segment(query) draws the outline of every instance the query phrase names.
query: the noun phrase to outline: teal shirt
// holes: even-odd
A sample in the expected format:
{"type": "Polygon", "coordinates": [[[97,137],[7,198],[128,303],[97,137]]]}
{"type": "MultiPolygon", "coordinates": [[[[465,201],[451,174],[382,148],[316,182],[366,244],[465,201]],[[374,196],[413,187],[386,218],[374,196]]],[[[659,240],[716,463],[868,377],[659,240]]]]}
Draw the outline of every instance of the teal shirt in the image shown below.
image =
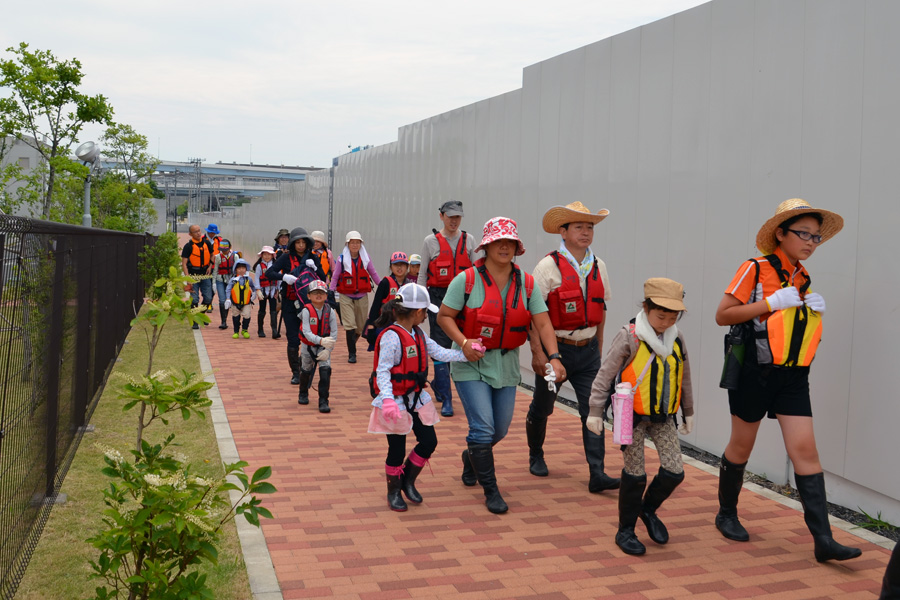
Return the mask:
{"type": "MultiPolygon", "coordinates": [[[[488,350],[482,359],[476,362],[456,362],[451,364],[451,373],[454,381],[483,381],[495,389],[519,385],[521,378],[518,347],[502,355],[500,349],[488,350]]],[[[442,303],[455,310],[462,310],[465,294],[465,273],[460,273],[451,281],[442,303]]],[[[532,315],[547,312],[547,307],[536,281],[534,288],[528,301],[528,309],[532,315]]],[[[478,274],[467,303],[468,308],[479,308],[483,303],[485,298],[483,280],[478,274]]],[[[510,284],[500,293],[504,304],[510,284]]],[[[458,345],[454,342],[451,348],[458,349],[458,345]]],[[[525,297],[524,282],[521,296],[525,297]]]]}

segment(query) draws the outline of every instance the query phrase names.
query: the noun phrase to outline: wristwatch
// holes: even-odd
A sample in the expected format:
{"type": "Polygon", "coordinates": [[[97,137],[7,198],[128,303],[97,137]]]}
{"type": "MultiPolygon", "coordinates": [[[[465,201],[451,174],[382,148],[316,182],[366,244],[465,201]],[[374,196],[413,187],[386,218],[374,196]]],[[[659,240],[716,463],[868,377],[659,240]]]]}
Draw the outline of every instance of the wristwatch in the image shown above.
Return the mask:
{"type": "Polygon", "coordinates": [[[561,355],[557,352],[549,355],[548,356],[548,360],[552,360],[554,359],[561,360],[561,355]]]}

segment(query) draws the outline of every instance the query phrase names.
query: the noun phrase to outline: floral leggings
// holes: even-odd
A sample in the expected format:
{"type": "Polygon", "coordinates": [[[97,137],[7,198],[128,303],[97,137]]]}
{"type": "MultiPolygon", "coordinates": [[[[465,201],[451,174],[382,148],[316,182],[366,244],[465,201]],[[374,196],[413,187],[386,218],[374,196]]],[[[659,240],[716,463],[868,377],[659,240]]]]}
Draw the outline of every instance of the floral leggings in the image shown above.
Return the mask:
{"type": "Polygon", "coordinates": [[[670,418],[665,423],[653,423],[649,421],[639,421],[634,428],[633,435],[633,442],[629,445],[625,446],[623,451],[624,471],[630,475],[639,477],[645,474],[644,451],[644,439],[649,436],[656,447],[662,468],[671,473],[677,474],[683,472],[683,466],[680,445],[674,420],[670,418]]]}

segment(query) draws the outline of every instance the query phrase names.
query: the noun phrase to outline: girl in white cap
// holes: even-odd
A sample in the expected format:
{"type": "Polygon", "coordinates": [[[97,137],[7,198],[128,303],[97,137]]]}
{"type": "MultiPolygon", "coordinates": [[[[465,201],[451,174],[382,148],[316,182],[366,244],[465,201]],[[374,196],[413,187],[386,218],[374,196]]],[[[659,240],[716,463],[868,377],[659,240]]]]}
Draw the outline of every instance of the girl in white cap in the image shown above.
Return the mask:
{"type": "MultiPolygon", "coordinates": [[[[388,452],[385,464],[388,506],[395,511],[407,511],[407,505],[401,494],[401,489],[411,503],[421,503],[423,499],[413,484],[437,445],[437,438],[433,427],[440,419],[431,397],[426,388],[428,377],[428,357],[445,362],[464,361],[468,358],[462,351],[443,348],[428,337],[419,327],[426,317],[428,311],[437,312],[437,307],[431,304],[427,289],[414,283],[402,285],[386,304],[385,309],[374,325],[385,328],[376,340],[374,369],[372,383],[374,400],[368,432],[387,434],[388,452]],[[406,436],[411,430],[415,435],[417,444],[406,458],[406,436]]],[[[476,360],[483,354],[473,350],[470,355],[476,360]]]]}
{"type": "Polygon", "coordinates": [[[356,344],[363,331],[368,311],[368,294],[381,280],[364,246],[362,237],[358,231],[349,231],[346,237],[346,244],[336,263],[330,286],[331,290],[340,293],[340,319],[345,330],[348,350],[348,363],[357,363],[356,344]]]}

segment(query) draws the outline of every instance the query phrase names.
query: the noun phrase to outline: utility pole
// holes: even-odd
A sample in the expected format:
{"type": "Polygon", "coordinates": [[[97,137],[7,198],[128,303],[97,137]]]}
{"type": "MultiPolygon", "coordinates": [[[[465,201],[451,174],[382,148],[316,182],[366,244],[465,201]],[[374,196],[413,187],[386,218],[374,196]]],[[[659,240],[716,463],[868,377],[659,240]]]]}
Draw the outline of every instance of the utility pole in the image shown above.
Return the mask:
{"type": "Polygon", "coordinates": [[[195,212],[200,212],[202,204],[202,162],[206,160],[205,158],[199,158],[195,157],[189,159],[189,163],[193,165],[195,170],[197,191],[196,203],[193,207],[189,202],[189,211],[193,208],[195,212]]]}

